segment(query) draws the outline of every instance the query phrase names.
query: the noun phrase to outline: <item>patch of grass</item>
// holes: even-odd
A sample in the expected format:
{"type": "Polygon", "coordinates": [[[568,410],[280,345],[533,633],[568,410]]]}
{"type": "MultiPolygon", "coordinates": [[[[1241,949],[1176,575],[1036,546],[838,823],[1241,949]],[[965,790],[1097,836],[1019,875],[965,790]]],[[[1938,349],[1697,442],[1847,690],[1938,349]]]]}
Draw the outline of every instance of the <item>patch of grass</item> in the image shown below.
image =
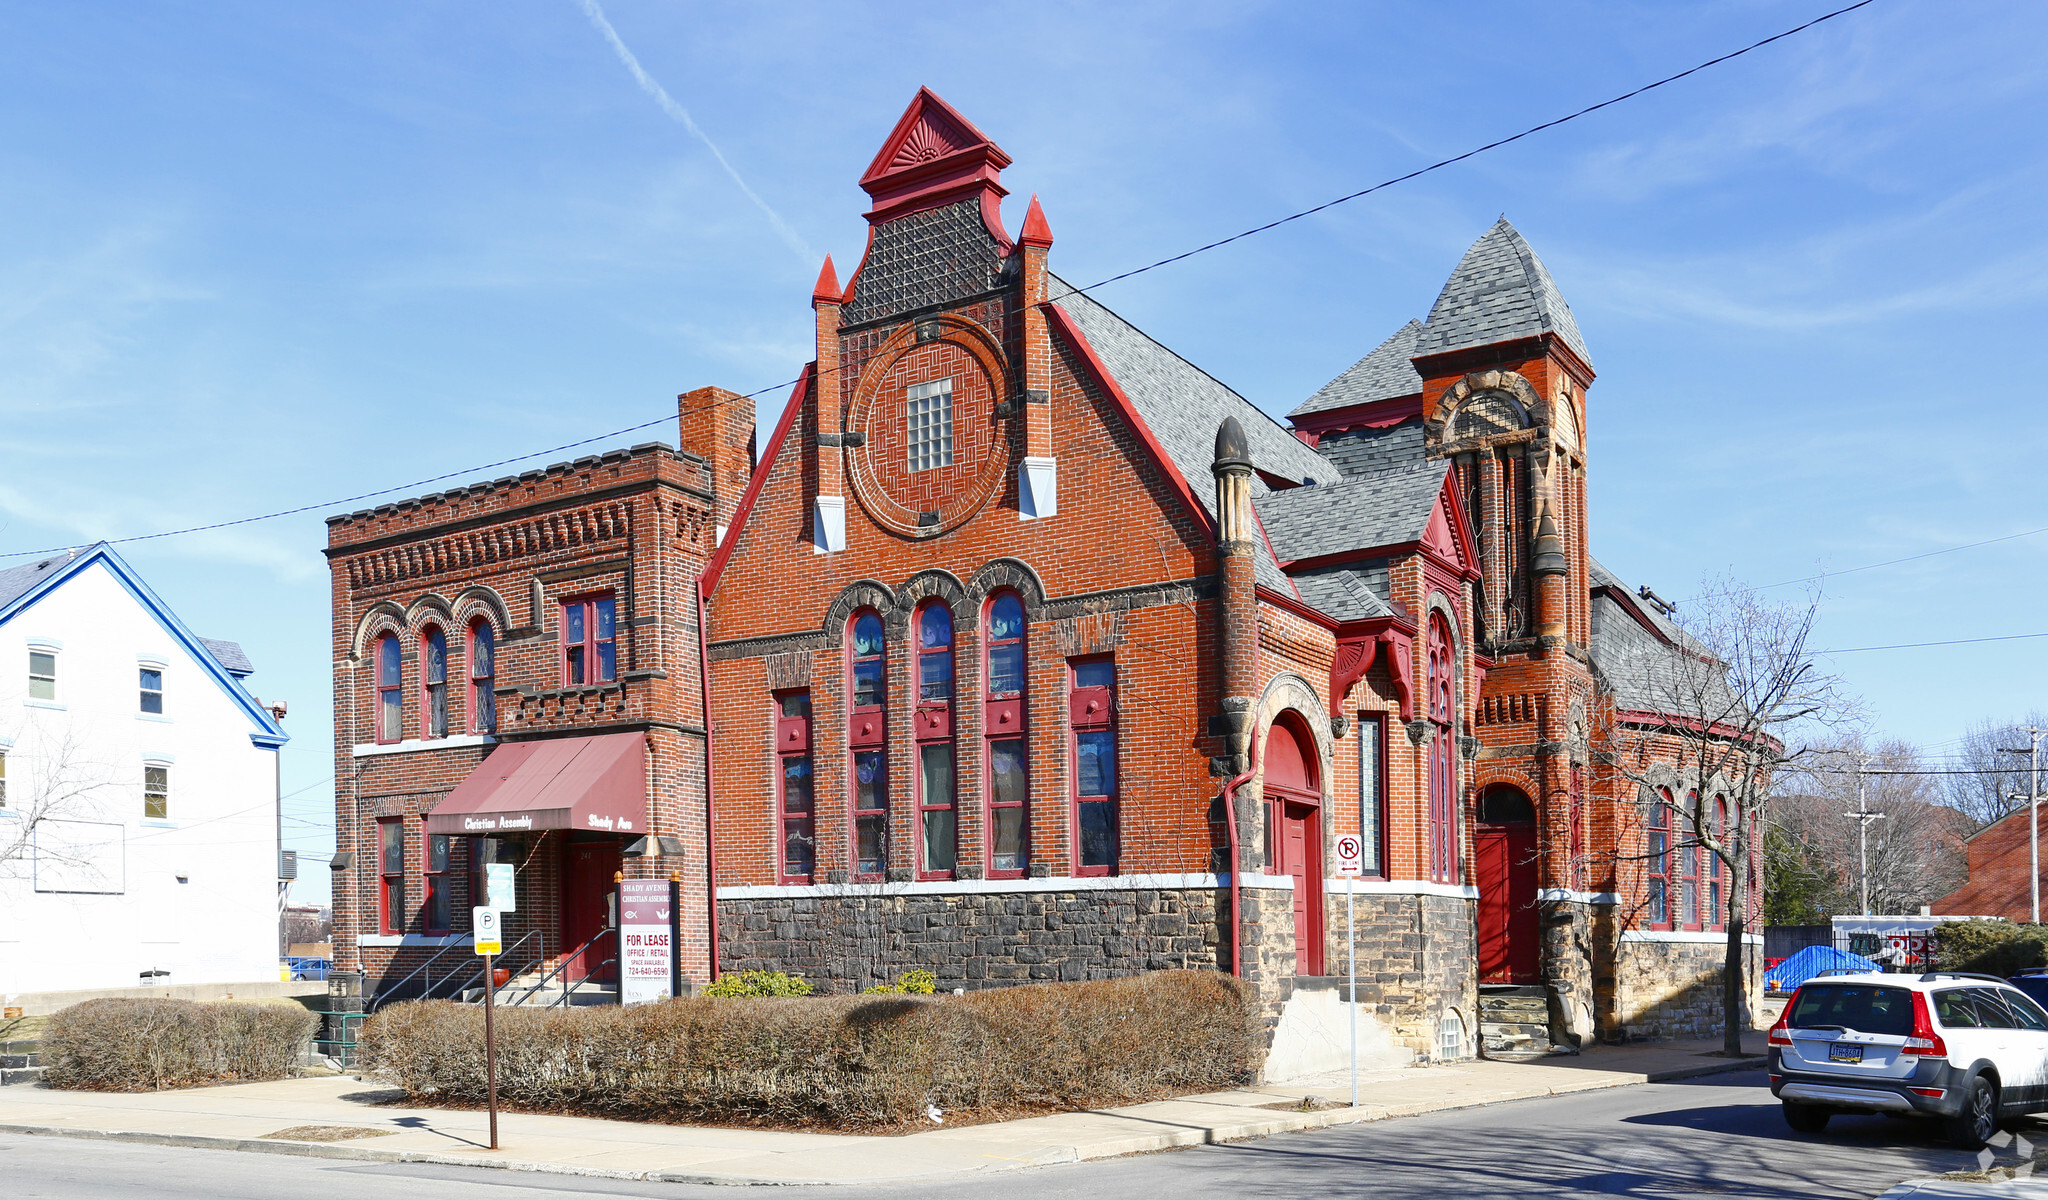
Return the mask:
{"type": "Polygon", "coordinates": [[[392,1135],[399,1131],[389,1129],[366,1127],[323,1125],[303,1125],[286,1128],[263,1136],[261,1140],[283,1140],[324,1143],[392,1135]]]}

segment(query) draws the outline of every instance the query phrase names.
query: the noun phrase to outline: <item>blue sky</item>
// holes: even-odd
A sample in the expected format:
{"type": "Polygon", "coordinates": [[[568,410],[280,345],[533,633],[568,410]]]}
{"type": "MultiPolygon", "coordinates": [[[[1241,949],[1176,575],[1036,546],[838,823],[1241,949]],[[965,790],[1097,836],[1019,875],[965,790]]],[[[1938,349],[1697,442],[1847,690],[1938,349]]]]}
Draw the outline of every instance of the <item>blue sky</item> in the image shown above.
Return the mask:
{"type": "MultiPolygon", "coordinates": [[[[43,5],[0,5],[0,555],[246,516],[405,483],[673,414],[675,394],[708,383],[749,391],[789,378],[808,354],[809,289],[826,251],[849,273],[864,241],[857,177],[919,84],[931,85],[1011,152],[1009,225],[1037,191],[1056,236],[1054,269],[1086,283],[1347,192],[1601,99],[1820,14],[1828,3],[1269,3],[713,6],[614,0],[604,9],[619,36],[760,201],[635,80],[577,0],[283,6],[245,2],[43,5]]],[[[1601,375],[1589,394],[1594,552],[1626,579],[1681,598],[1710,570],[1762,585],[2048,526],[2034,462],[2048,429],[2033,361],[2048,321],[2047,7],[1967,1],[1881,0],[1867,9],[1626,105],[1244,243],[1102,290],[1100,298],[1275,413],[1288,409],[1430,303],[1460,254],[1502,212],[1527,235],[1568,296],[1601,375]]],[[[328,593],[321,512],[121,548],[196,631],[245,643],[260,696],[289,701],[288,840],[310,854],[332,848],[328,593]]],[[[2048,584],[2048,533],[1828,581],[1820,642],[1836,648],[2048,631],[2032,598],[2048,584]]],[[[2037,709],[2048,639],[1836,656],[1879,731],[1945,751],[1972,720],[2037,709]]]]}

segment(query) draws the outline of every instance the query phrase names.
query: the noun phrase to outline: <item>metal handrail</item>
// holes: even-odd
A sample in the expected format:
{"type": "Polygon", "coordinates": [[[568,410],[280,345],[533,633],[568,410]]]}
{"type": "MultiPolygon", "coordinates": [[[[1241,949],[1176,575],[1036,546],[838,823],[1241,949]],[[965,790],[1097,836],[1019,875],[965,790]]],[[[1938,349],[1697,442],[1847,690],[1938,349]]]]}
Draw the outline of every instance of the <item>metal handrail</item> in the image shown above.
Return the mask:
{"type": "MultiPolygon", "coordinates": [[[[373,1013],[389,1000],[395,1000],[397,992],[414,977],[428,971],[435,962],[453,951],[464,948],[464,943],[451,942],[419,966],[391,985],[379,988],[375,996],[366,1003],[365,1010],[373,1013]]],[[[468,968],[454,967],[443,977],[442,986],[453,982],[456,986],[448,988],[447,995],[457,995],[467,987],[471,979],[479,975],[483,968],[481,960],[477,958],[468,968]]],[[[510,960],[528,941],[541,936],[540,931],[532,930],[520,937],[496,957],[500,961],[510,960]]],[[[436,986],[428,972],[425,985],[420,995],[412,998],[424,1000],[433,998],[436,986]]]]}
{"type": "MultiPolygon", "coordinates": [[[[542,990],[558,974],[563,973],[570,962],[574,961],[599,940],[607,935],[616,933],[616,928],[605,928],[575,948],[561,955],[555,967],[548,971],[517,1000],[512,1004],[523,1005],[542,990]]],[[[575,986],[579,986],[583,980],[579,979],[573,983],[563,974],[563,995],[562,1004],[567,1004],[575,986]]],[[[600,968],[607,964],[599,963],[600,968]]]]}
{"type": "MultiPolygon", "coordinates": [[[[572,999],[574,991],[594,975],[602,972],[604,967],[617,965],[618,961],[615,957],[599,962],[596,970],[572,982],[565,981],[564,993],[559,1001],[550,1001],[549,1007],[561,1006],[566,1007],[572,1006],[572,999]]],[[[622,987],[622,983],[616,986],[622,987]]]]}

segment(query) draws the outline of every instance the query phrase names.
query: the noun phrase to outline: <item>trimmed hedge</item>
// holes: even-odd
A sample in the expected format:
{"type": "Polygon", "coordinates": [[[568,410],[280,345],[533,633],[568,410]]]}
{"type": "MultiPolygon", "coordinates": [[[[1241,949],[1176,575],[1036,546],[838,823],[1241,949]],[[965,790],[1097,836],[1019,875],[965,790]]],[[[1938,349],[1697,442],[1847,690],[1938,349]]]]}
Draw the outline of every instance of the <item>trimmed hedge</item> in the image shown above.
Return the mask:
{"type": "Polygon", "coordinates": [[[45,1083],[56,1088],[107,1091],[146,1091],[230,1082],[248,1082],[288,1078],[294,1073],[319,1018],[297,1004],[207,1003],[168,999],[103,999],[84,1002],[55,1013],[44,1030],[41,1049],[45,1083]]]}
{"type": "MultiPolygon", "coordinates": [[[[1127,1104],[1243,1084],[1255,1073],[1254,1041],[1246,990],[1235,979],[1206,971],[1168,971],[1105,981],[1017,986],[959,996],[682,999],[633,1008],[503,1009],[496,1016],[500,1102],[526,1109],[634,1119],[883,1130],[931,1123],[926,1106],[938,1107],[950,1125],[1031,1113],[1127,1104]]],[[[366,1022],[361,1044],[364,1066],[421,1101],[480,1105],[486,1098],[481,1009],[432,1000],[395,1005],[366,1022]]]]}
{"type": "Polygon", "coordinates": [[[1934,947],[1936,966],[1942,970],[1978,972],[2006,977],[2026,968],[2048,965],[2048,926],[1993,920],[1942,922],[1934,927],[1934,947]]]}

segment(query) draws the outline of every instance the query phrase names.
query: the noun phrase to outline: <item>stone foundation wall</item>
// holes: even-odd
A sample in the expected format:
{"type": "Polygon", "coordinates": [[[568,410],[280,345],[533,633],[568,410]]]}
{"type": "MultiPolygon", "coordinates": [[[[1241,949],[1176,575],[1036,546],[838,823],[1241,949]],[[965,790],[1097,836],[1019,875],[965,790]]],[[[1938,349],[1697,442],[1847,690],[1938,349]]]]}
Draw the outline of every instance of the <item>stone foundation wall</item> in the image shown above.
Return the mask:
{"type": "Polygon", "coordinates": [[[1228,896],[1213,888],[942,893],[888,892],[882,884],[870,894],[819,894],[719,899],[721,969],[726,972],[760,969],[802,974],[821,993],[853,993],[919,968],[934,972],[941,990],[973,989],[1039,981],[1100,979],[1165,968],[1228,969],[1227,935],[1228,896]]]}
{"type": "Polygon", "coordinates": [[[1563,1046],[1583,1046],[1596,1040],[1612,1007],[1613,959],[1612,906],[1557,899],[1541,904],[1541,969],[1549,992],[1551,1041],[1563,1046]]]}
{"type": "MultiPolygon", "coordinates": [[[[1610,1040],[1715,1039],[1722,1036],[1721,992],[1725,953],[1724,942],[1683,942],[1625,939],[1618,943],[1611,1023],[1602,1031],[1610,1040]]],[[[1744,946],[1744,1007],[1740,1018],[1741,1028],[1750,1029],[1761,997],[1761,945],[1744,946]]]]}
{"type": "MultiPolygon", "coordinates": [[[[1446,1010],[1455,1010],[1464,1028],[1462,1058],[1476,1055],[1479,1042],[1475,902],[1464,898],[1377,893],[1357,895],[1355,945],[1359,983],[1358,999],[1399,1044],[1413,1050],[1420,1059],[1439,1062],[1439,1025],[1446,1010]]],[[[1325,969],[1337,977],[1345,971],[1345,896],[1339,885],[1331,884],[1326,899],[1325,969]]]]}

